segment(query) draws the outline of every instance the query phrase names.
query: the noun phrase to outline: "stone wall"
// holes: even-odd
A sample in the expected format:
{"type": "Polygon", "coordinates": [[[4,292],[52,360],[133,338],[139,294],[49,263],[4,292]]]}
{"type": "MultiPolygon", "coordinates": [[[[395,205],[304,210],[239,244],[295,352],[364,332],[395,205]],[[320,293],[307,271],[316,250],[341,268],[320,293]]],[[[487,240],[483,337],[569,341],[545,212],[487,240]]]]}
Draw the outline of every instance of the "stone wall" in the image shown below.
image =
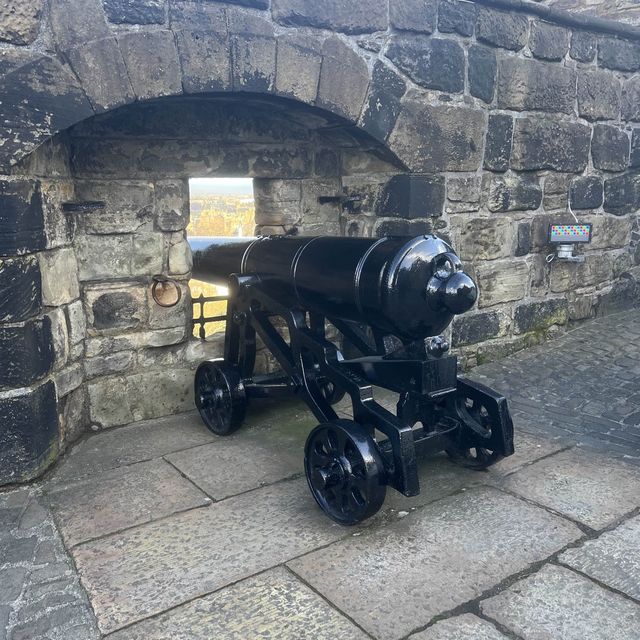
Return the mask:
{"type": "Polygon", "coordinates": [[[187,217],[185,178],[200,175],[239,175],[256,177],[257,223],[262,232],[339,233],[370,236],[435,231],[450,239],[476,277],[481,291],[477,308],[454,323],[450,339],[468,365],[529,345],[578,321],[637,303],[640,254],[640,32],[552,11],[542,4],[501,0],[362,0],[358,2],[293,0],[239,0],[199,2],[184,0],[25,0],[0,11],[0,150],[0,344],[7,365],[0,374],[0,422],[9,426],[0,445],[0,483],[37,474],[71,438],[92,422],[107,426],[189,407],[190,368],[203,354],[203,345],[188,340],[189,298],[171,312],[156,309],[149,300],[150,278],[158,271],[187,281],[189,264],[183,232],[187,217]],[[594,242],[583,249],[584,263],[546,263],[548,223],[572,221],[571,208],[579,220],[594,223],[594,242]]]}
{"type": "Polygon", "coordinates": [[[634,25],[640,25],[640,3],[636,0],[541,0],[541,4],[552,7],[568,11],[586,15],[591,15],[603,18],[610,19],[634,25]]]}

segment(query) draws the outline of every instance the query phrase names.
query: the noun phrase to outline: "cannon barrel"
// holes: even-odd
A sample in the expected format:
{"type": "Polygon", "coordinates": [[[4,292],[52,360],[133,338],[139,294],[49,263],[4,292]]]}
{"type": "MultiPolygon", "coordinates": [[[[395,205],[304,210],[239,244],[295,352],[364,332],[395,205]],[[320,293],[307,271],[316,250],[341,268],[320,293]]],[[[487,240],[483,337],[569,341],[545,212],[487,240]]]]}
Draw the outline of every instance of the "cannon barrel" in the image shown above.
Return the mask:
{"type": "Polygon", "coordinates": [[[404,340],[415,340],[440,334],[450,323],[455,315],[469,310],[476,301],[477,288],[472,279],[464,272],[459,258],[446,242],[433,234],[413,238],[405,237],[366,238],[275,236],[255,238],[194,238],[189,241],[193,252],[193,277],[210,283],[227,284],[231,274],[257,275],[266,293],[288,306],[298,306],[331,317],[365,323],[386,333],[395,335],[404,340]]]}

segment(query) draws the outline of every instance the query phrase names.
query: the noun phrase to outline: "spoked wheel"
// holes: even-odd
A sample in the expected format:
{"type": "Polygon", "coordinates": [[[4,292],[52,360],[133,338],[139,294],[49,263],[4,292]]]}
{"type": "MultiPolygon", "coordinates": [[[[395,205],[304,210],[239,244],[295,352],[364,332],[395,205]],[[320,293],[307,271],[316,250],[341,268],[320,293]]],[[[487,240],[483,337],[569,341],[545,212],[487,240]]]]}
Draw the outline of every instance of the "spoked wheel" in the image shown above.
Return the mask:
{"type": "Polygon", "coordinates": [[[335,385],[335,383],[327,378],[321,378],[317,381],[323,396],[329,404],[334,405],[340,402],[345,396],[346,392],[335,385]]]}
{"type": "Polygon", "coordinates": [[[214,433],[222,436],[231,434],[241,426],[246,413],[247,399],[240,375],[236,367],[227,364],[222,361],[206,361],[199,366],[195,378],[195,401],[201,417],[207,428],[214,433]]]}
{"type": "Polygon", "coordinates": [[[458,414],[463,420],[463,424],[459,431],[457,441],[453,442],[446,452],[453,461],[461,466],[477,470],[483,470],[488,468],[501,460],[504,456],[481,444],[483,440],[488,443],[492,435],[491,419],[487,408],[478,399],[466,398],[461,401],[458,407],[458,414]]]}
{"type": "Polygon", "coordinates": [[[383,504],[386,493],[386,483],[384,465],[376,444],[367,430],[357,423],[347,420],[337,420],[317,426],[310,434],[305,445],[305,470],[309,486],[316,501],[326,514],[338,523],[345,525],[354,525],[375,514],[383,504]]]}

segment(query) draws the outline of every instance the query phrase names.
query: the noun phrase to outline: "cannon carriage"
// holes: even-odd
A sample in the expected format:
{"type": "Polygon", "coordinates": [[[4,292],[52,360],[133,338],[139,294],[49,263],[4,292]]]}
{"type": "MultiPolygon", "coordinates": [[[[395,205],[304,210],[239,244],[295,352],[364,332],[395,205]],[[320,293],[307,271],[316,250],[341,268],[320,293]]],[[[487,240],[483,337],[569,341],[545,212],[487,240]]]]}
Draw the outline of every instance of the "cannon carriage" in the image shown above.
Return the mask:
{"type": "Polygon", "coordinates": [[[417,458],[445,450],[455,463],[481,471],[514,452],[512,423],[506,401],[500,394],[459,374],[457,360],[441,335],[456,315],[469,310],[475,302],[478,290],[451,247],[437,236],[389,237],[380,239],[323,237],[199,238],[190,240],[194,259],[193,278],[229,286],[224,358],[201,363],[195,377],[195,403],[206,426],[217,435],[229,435],[241,426],[250,400],[268,397],[298,396],[304,400],[320,424],[307,437],[304,455],[305,475],[315,500],[328,516],[344,525],[353,525],[375,514],[384,502],[387,485],[410,497],[420,493],[417,458]],[[282,368],[278,373],[255,376],[256,336],[260,337],[282,368]],[[395,415],[374,399],[373,388],[381,387],[399,394],[395,415]],[[340,418],[333,407],[346,393],[353,408],[353,420],[340,418]]]}

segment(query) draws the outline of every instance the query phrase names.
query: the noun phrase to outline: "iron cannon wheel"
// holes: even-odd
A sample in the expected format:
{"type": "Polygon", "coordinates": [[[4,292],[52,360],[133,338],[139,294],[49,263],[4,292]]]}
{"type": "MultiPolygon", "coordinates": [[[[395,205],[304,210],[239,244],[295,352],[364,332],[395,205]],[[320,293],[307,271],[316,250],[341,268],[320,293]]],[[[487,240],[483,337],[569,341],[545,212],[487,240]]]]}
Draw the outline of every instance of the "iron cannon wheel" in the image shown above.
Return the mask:
{"type": "Polygon", "coordinates": [[[386,494],[386,484],[384,464],[377,446],[367,429],[356,423],[348,420],[336,420],[318,426],[310,434],[305,445],[305,470],[308,483],[315,500],[324,512],[335,521],[343,525],[354,525],[374,515],[383,504],[386,494]]]}
{"type": "Polygon", "coordinates": [[[246,414],[247,400],[241,377],[237,368],[220,361],[205,361],[198,367],[195,378],[195,398],[197,408],[206,427],[216,435],[224,436],[233,433],[241,426],[246,414]]]}

